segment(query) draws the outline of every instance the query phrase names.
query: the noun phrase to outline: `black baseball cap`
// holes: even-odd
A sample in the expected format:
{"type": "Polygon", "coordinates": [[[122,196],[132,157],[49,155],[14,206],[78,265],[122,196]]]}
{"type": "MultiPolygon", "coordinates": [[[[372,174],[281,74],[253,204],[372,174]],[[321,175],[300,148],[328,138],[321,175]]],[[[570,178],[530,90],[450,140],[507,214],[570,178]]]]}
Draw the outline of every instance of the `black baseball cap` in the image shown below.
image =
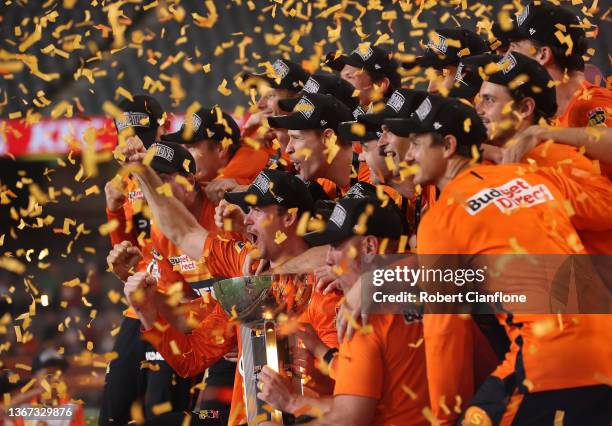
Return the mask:
{"type": "MultiPolygon", "coordinates": [[[[317,73],[310,76],[306,82],[300,94],[305,93],[316,93],[333,95],[335,97],[352,111],[354,116],[356,110],[359,106],[359,98],[353,85],[340,77],[330,74],[317,73]]],[[[295,98],[283,99],[277,102],[283,111],[292,111],[299,100],[299,96],[295,98]]]]}
{"type": "Polygon", "coordinates": [[[344,197],[337,202],[334,207],[324,229],[320,231],[309,232],[304,235],[304,240],[312,246],[318,246],[338,243],[356,235],[372,235],[379,238],[399,239],[404,232],[404,227],[401,216],[398,211],[390,206],[382,207],[380,201],[373,200],[369,197],[351,197],[344,197]]]}
{"type": "Polygon", "coordinates": [[[347,65],[362,69],[370,73],[381,74],[388,78],[392,87],[399,87],[401,83],[401,78],[397,70],[398,66],[397,60],[393,59],[392,54],[377,46],[373,46],[369,43],[363,43],[355,49],[348,55],[340,55],[336,52],[327,53],[325,63],[335,70],[340,71],[347,65]]]}
{"type": "Polygon", "coordinates": [[[337,133],[340,122],[349,121],[353,119],[353,114],[349,108],[332,95],[309,93],[303,93],[289,115],[279,116],[273,116],[268,118],[269,126],[275,128],[282,128],[292,130],[321,129],[331,128],[337,133]]]}
{"type": "Polygon", "coordinates": [[[526,56],[516,52],[509,52],[492,68],[496,71],[487,75],[489,82],[501,85],[506,86],[515,98],[521,99],[524,97],[530,97],[534,99],[536,105],[536,109],[544,118],[550,118],[554,116],[557,110],[556,93],[555,87],[551,85],[552,79],[546,68],[534,60],[526,56]]]}
{"type": "Polygon", "coordinates": [[[179,173],[184,175],[189,174],[195,174],[196,170],[195,160],[189,151],[183,146],[177,143],[165,141],[153,143],[149,150],[156,150],[149,166],[159,173],[179,173]]]}
{"type": "Polygon", "coordinates": [[[462,152],[467,153],[472,145],[480,146],[487,138],[487,131],[475,109],[456,99],[430,95],[422,102],[409,119],[401,118],[386,119],[385,123],[391,132],[402,137],[406,137],[413,133],[423,133],[434,132],[444,135],[454,135],[459,145],[467,147],[468,151],[464,148],[462,152]]]}
{"type": "Polygon", "coordinates": [[[504,26],[499,24],[493,28],[496,33],[497,38],[506,42],[524,39],[532,39],[543,45],[567,49],[569,44],[561,42],[557,35],[559,31],[562,39],[568,36],[572,39],[573,49],[571,55],[580,57],[585,53],[586,43],[586,35],[583,24],[576,13],[563,7],[540,1],[532,1],[524,7],[512,23],[512,27],[501,30],[504,26]]]}
{"type": "Polygon", "coordinates": [[[121,119],[116,118],[114,122],[118,133],[127,128],[132,128],[137,136],[142,140],[145,147],[147,148],[155,141],[158,128],[164,123],[164,111],[159,102],[153,97],[146,95],[134,95],[131,100],[126,98],[119,103],[118,107],[123,111],[121,119]]]}
{"type": "Polygon", "coordinates": [[[394,117],[399,118],[409,118],[419,104],[427,97],[428,93],[420,90],[406,89],[402,88],[394,91],[388,99],[382,111],[375,113],[368,113],[361,115],[357,118],[359,122],[376,126],[380,129],[385,119],[394,117]]]}
{"type": "MultiPolygon", "coordinates": [[[[210,108],[202,108],[191,115],[193,133],[190,138],[186,138],[184,132],[186,127],[184,123],[178,131],[164,135],[160,138],[164,141],[173,142],[181,144],[192,144],[206,139],[210,139],[221,143],[225,140],[232,144],[238,144],[240,139],[240,129],[231,115],[225,113],[217,106],[210,108]]],[[[185,120],[190,119],[185,116],[185,120]]]]}
{"type": "Polygon", "coordinates": [[[478,68],[485,67],[489,64],[499,62],[503,56],[489,53],[477,55],[464,58],[458,65],[453,85],[449,93],[449,97],[462,98],[470,100],[478,94],[483,80],[478,68]]]}
{"type": "Polygon", "coordinates": [[[58,368],[64,371],[69,367],[69,363],[65,357],[57,351],[51,348],[46,348],[41,351],[34,357],[31,368],[33,373],[38,371],[43,368],[58,368]]]}
{"type": "Polygon", "coordinates": [[[240,207],[244,212],[248,212],[251,207],[261,207],[271,205],[277,205],[289,208],[297,208],[299,212],[311,211],[314,204],[311,194],[306,184],[294,174],[276,169],[265,169],[257,175],[246,191],[238,192],[226,192],[224,197],[227,201],[240,207]]]}
{"type": "Polygon", "coordinates": [[[439,28],[429,33],[428,41],[424,55],[416,58],[412,61],[403,63],[403,67],[408,68],[413,68],[417,66],[424,68],[432,67],[438,69],[451,65],[458,65],[461,60],[465,57],[484,53],[490,50],[487,44],[479,35],[472,31],[462,28],[439,28]]]}
{"type": "Polygon", "coordinates": [[[362,143],[365,142],[379,139],[382,134],[380,126],[378,126],[366,123],[362,123],[358,121],[348,121],[339,124],[338,133],[341,139],[345,141],[358,142],[362,143]]]}
{"type": "Polygon", "coordinates": [[[242,77],[245,82],[252,78],[265,80],[271,87],[276,88],[285,89],[297,92],[301,90],[309,77],[309,73],[296,63],[285,59],[278,59],[272,64],[271,68],[261,73],[244,73],[242,77]]]}

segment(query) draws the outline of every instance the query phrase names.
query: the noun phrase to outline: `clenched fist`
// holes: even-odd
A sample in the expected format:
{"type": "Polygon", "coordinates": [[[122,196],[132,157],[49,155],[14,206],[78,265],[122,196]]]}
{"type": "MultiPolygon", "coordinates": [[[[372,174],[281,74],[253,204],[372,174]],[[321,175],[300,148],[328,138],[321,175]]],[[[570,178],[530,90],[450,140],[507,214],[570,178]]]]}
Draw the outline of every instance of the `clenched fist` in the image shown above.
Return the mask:
{"type": "Polygon", "coordinates": [[[120,209],[126,200],[126,195],[124,191],[125,187],[125,182],[122,180],[118,180],[117,183],[114,179],[107,182],[105,186],[105,191],[106,203],[107,207],[110,211],[115,212],[120,209]]]}
{"type": "Polygon", "coordinates": [[[244,218],[245,216],[242,210],[237,206],[230,203],[223,199],[215,209],[215,225],[220,229],[235,232],[242,234],[244,230],[244,218]],[[227,219],[229,221],[231,229],[226,229],[225,223],[227,219]]]}
{"type": "Polygon", "coordinates": [[[129,303],[136,311],[143,325],[146,329],[150,329],[153,325],[157,316],[157,307],[155,294],[157,282],[153,276],[145,272],[138,272],[128,278],[124,287],[124,293],[129,303]]]}
{"type": "Polygon", "coordinates": [[[141,163],[147,151],[141,139],[137,136],[132,136],[127,138],[125,144],[117,146],[116,150],[120,157],[123,157],[122,160],[118,160],[120,164],[131,163],[141,163]]]}
{"type": "Polygon", "coordinates": [[[125,282],[128,278],[130,274],[130,270],[137,265],[142,258],[142,255],[138,247],[133,246],[130,241],[124,241],[115,245],[107,257],[107,262],[111,270],[120,280],[125,282]]]}
{"type": "Polygon", "coordinates": [[[215,204],[223,200],[225,192],[233,191],[238,185],[238,183],[235,179],[227,178],[222,179],[216,179],[208,183],[205,188],[205,192],[207,197],[215,204]]]}

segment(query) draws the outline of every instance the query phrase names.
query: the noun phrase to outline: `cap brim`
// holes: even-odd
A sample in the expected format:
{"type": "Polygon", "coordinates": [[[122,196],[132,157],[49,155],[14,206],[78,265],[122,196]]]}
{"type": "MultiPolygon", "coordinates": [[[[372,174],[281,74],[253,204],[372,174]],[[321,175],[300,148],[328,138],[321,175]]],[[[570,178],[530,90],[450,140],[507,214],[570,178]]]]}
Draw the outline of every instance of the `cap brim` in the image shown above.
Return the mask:
{"type": "Polygon", "coordinates": [[[419,122],[415,119],[411,118],[406,119],[404,118],[392,118],[390,119],[386,119],[384,123],[388,128],[390,132],[401,137],[407,137],[413,133],[425,133],[431,131],[431,129],[425,127],[419,122]]]}
{"type": "Polygon", "coordinates": [[[331,69],[337,71],[341,71],[344,66],[346,65],[345,61],[346,55],[341,55],[337,58],[333,59],[329,59],[326,63],[331,69]]]}
{"type": "Polygon", "coordinates": [[[435,55],[431,56],[426,54],[425,56],[417,57],[414,61],[406,62],[402,63],[402,67],[408,69],[412,69],[416,67],[427,68],[442,68],[453,63],[453,60],[447,57],[443,59],[435,55]]]}
{"type": "Polygon", "coordinates": [[[354,235],[352,233],[348,234],[337,229],[332,230],[327,228],[321,232],[318,231],[306,233],[303,237],[306,242],[311,246],[321,246],[330,244],[334,244],[342,241],[354,235]]]}
{"type": "Polygon", "coordinates": [[[315,122],[308,120],[303,117],[301,113],[298,112],[283,116],[273,116],[268,118],[268,124],[273,128],[279,128],[291,130],[297,130],[316,129],[321,128],[315,122]]]}
{"type": "Polygon", "coordinates": [[[280,88],[280,84],[276,82],[276,79],[269,77],[267,74],[263,73],[246,73],[242,74],[243,83],[249,84],[249,80],[262,80],[274,88],[280,88]]]}
{"type": "Polygon", "coordinates": [[[154,156],[150,164],[149,164],[152,169],[157,173],[174,173],[181,172],[181,170],[178,170],[166,161],[154,156]]]}
{"type": "Polygon", "coordinates": [[[366,124],[380,127],[384,124],[384,120],[388,118],[393,118],[387,114],[381,112],[379,113],[369,113],[361,115],[357,117],[357,121],[366,124]]]}
{"type": "Polygon", "coordinates": [[[288,98],[279,100],[278,103],[279,107],[284,111],[291,112],[295,106],[299,101],[300,97],[295,97],[297,98],[288,98]]]}
{"type": "Polygon", "coordinates": [[[374,140],[379,138],[376,132],[366,131],[363,135],[359,135],[352,131],[352,127],[355,122],[344,122],[339,124],[338,131],[340,138],[347,141],[351,141],[364,142],[374,140]]]}
{"type": "Polygon", "coordinates": [[[248,191],[236,192],[226,192],[224,195],[224,199],[232,204],[239,206],[243,212],[248,213],[251,207],[268,205],[272,203],[265,200],[265,198],[260,195],[254,193],[247,190],[248,191]],[[247,197],[251,195],[256,197],[256,203],[250,203],[246,201],[247,197]]]}
{"type": "Polygon", "coordinates": [[[476,88],[472,86],[460,84],[458,86],[454,86],[450,91],[448,96],[456,98],[461,98],[469,100],[474,98],[478,93],[480,88],[476,88]]]}

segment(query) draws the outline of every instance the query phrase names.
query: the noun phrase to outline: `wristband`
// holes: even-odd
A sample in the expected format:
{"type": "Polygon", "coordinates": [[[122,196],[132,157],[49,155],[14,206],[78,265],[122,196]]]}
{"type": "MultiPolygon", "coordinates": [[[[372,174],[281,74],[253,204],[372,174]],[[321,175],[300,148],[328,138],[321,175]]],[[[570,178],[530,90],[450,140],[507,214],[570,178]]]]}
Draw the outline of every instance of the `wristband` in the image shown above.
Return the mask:
{"type": "Polygon", "coordinates": [[[331,348],[324,354],[323,359],[327,364],[330,364],[332,360],[336,353],[340,352],[339,351],[337,348],[331,348]]]}

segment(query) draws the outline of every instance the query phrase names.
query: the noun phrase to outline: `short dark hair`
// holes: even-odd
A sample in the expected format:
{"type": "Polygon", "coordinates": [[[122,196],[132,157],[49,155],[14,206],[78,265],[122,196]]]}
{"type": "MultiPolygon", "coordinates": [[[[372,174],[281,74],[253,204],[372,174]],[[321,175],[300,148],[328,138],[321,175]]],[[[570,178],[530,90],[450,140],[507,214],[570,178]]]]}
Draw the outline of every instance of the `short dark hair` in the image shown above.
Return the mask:
{"type": "Polygon", "coordinates": [[[539,50],[546,46],[550,48],[556,65],[562,70],[573,71],[584,71],[585,63],[582,56],[588,48],[588,44],[585,37],[581,37],[577,40],[573,40],[574,43],[571,55],[566,55],[566,47],[548,45],[533,39],[530,39],[533,45],[539,50]]]}
{"type": "MultiPolygon", "coordinates": [[[[472,157],[471,146],[468,146],[458,143],[456,147],[456,154],[466,157],[470,158],[472,157]]],[[[432,132],[432,139],[431,146],[439,146],[443,145],[444,137],[446,135],[436,132],[432,132]]]]}
{"type": "MultiPolygon", "coordinates": [[[[529,96],[524,93],[524,92],[520,90],[520,86],[513,90],[508,87],[506,87],[515,105],[520,102],[524,99],[529,96]]],[[[533,118],[531,124],[537,124],[543,119],[548,123],[550,122],[541,111],[537,106],[534,98],[535,107],[533,113],[533,118]]]]}
{"type": "Polygon", "coordinates": [[[370,77],[373,83],[378,84],[380,84],[385,78],[389,79],[389,85],[383,95],[386,97],[388,97],[399,87],[395,87],[391,80],[385,73],[378,71],[366,71],[370,77]]]}

